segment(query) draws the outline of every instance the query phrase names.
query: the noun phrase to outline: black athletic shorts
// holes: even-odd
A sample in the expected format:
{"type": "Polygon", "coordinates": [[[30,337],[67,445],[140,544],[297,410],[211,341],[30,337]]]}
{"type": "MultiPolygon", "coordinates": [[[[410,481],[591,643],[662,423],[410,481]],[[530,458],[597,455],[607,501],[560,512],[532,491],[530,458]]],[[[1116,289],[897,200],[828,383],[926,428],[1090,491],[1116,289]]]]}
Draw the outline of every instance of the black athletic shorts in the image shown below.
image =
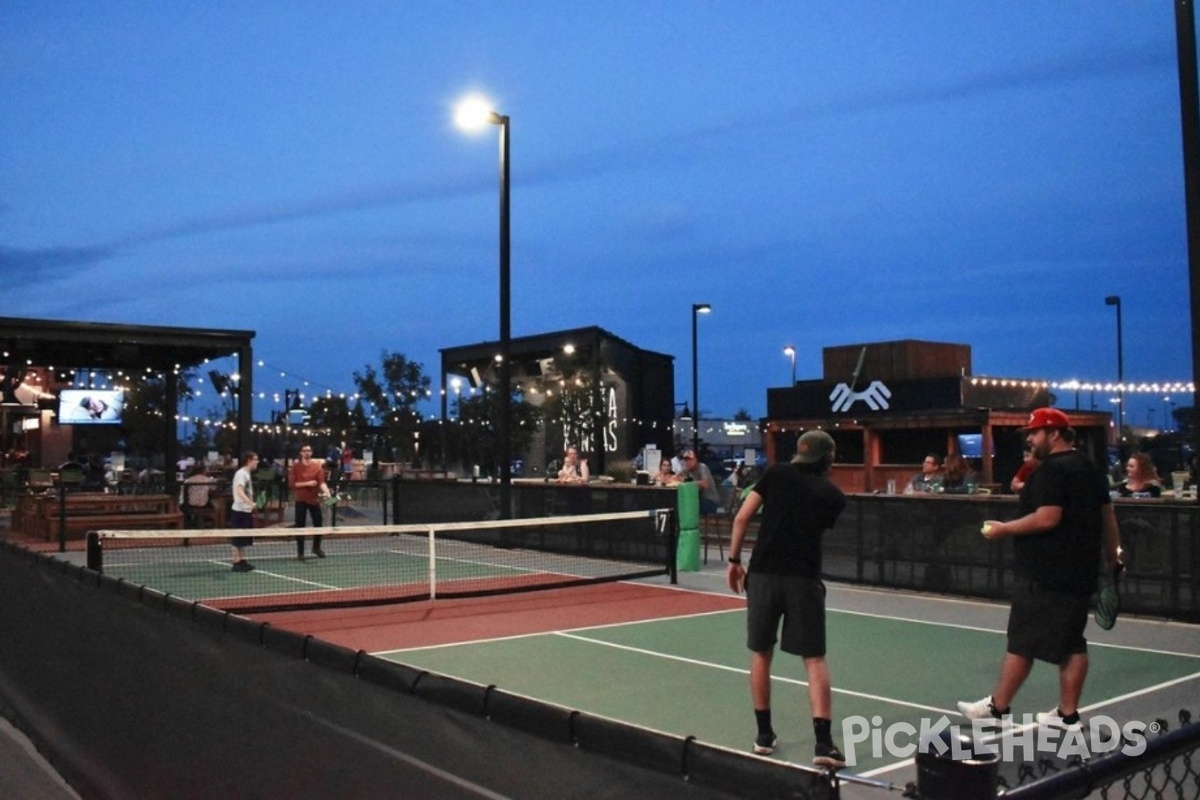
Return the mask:
{"type": "MultiPolygon", "coordinates": [[[[231,512],[233,527],[240,529],[252,529],[254,525],[252,512],[244,512],[235,510],[231,512]]],[[[239,536],[230,539],[231,544],[235,547],[246,547],[251,546],[255,543],[252,536],[239,536]]]]}
{"type": "Polygon", "coordinates": [[[1087,643],[1083,634],[1087,621],[1090,596],[1047,590],[1030,580],[1018,580],[1013,596],[1008,623],[1008,652],[1024,657],[1059,664],[1070,655],[1087,652],[1087,643]]]}
{"type": "Polygon", "coordinates": [[[747,646],[753,652],[768,652],[779,641],[784,652],[806,658],[824,656],[826,652],[825,619],[825,588],[821,579],[756,572],[746,576],[747,612],[747,646]],[[783,623],[781,640],[777,638],[781,618],[783,623]]]}

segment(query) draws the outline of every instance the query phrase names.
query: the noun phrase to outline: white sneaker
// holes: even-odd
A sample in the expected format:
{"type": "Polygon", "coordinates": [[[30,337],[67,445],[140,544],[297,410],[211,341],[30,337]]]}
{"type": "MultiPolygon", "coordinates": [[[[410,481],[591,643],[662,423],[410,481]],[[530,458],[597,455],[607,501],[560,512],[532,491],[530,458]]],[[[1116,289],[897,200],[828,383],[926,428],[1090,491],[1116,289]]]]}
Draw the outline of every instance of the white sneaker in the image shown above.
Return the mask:
{"type": "Polygon", "coordinates": [[[1083,727],[1081,718],[1077,718],[1074,722],[1065,722],[1058,707],[1046,712],[1040,712],[1036,714],[1036,720],[1039,725],[1073,731],[1080,731],[1083,727]]]}
{"type": "Polygon", "coordinates": [[[957,708],[960,714],[969,719],[993,720],[1000,723],[1006,723],[1008,715],[1001,715],[994,706],[991,695],[972,703],[961,701],[957,702],[957,708]]]}

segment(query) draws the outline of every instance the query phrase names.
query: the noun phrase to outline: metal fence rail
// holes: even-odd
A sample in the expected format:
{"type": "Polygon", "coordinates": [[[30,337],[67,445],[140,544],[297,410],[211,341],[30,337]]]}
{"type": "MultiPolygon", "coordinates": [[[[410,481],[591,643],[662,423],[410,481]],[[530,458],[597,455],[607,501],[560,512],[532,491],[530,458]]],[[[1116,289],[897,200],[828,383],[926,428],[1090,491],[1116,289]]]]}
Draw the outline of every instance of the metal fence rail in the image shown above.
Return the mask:
{"type": "Polygon", "coordinates": [[[1165,720],[1159,720],[1161,735],[1148,740],[1145,750],[1135,757],[1118,752],[1088,761],[1080,761],[1062,770],[1036,778],[1031,774],[1032,781],[1002,792],[998,796],[1008,800],[1059,800],[1092,796],[1098,791],[1101,798],[1130,798],[1134,800],[1171,800],[1200,797],[1200,774],[1197,752],[1200,748],[1200,724],[1192,724],[1190,711],[1180,710],[1180,727],[1172,731],[1165,720]]]}
{"type": "MultiPolygon", "coordinates": [[[[921,497],[886,495],[854,495],[835,528],[825,538],[825,573],[831,579],[896,588],[990,598],[1007,598],[1014,579],[1012,541],[989,542],[980,535],[980,526],[985,519],[1011,519],[1018,514],[1015,497],[921,497]]],[[[1127,569],[1123,583],[1123,608],[1125,612],[1192,622],[1200,621],[1200,538],[1193,535],[1197,505],[1151,501],[1115,501],[1127,569]]]]}

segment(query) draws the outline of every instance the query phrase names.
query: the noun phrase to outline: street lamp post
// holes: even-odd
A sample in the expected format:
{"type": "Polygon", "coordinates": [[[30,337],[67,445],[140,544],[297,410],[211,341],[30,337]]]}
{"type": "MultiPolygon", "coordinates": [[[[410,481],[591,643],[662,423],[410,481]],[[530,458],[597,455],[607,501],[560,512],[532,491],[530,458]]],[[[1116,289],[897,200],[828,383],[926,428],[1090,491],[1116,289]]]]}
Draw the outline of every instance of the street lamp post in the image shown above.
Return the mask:
{"type": "Polygon", "coordinates": [[[790,357],[791,365],[791,386],[795,387],[796,381],[796,349],[791,345],[787,345],[783,350],[784,355],[790,357]]]}
{"type": "Polygon", "coordinates": [[[479,97],[472,97],[460,103],[456,116],[460,126],[469,129],[477,129],[488,124],[499,125],[500,206],[499,212],[499,326],[500,361],[498,373],[499,387],[497,431],[497,457],[500,462],[500,518],[507,519],[511,517],[512,447],[510,431],[510,423],[512,400],[511,391],[510,262],[510,186],[509,161],[510,118],[493,110],[489,102],[479,97]]]}
{"type": "Polygon", "coordinates": [[[1121,300],[1119,296],[1113,295],[1105,298],[1106,305],[1116,306],[1117,351],[1118,373],[1118,405],[1117,428],[1118,448],[1123,444],[1123,422],[1125,411],[1123,396],[1123,337],[1121,300]]]}
{"type": "Polygon", "coordinates": [[[284,440],[284,470],[286,475],[289,468],[290,448],[291,416],[292,410],[301,410],[301,394],[300,390],[285,389],[283,410],[284,440]]]}
{"type": "Polygon", "coordinates": [[[697,323],[698,315],[702,313],[706,314],[711,311],[711,305],[707,303],[693,303],[692,308],[692,371],[693,393],[692,403],[693,413],[693,425],[692,448],[699,460],[699,422],[700,418],[698,392],[698,346],[697,323]]]}

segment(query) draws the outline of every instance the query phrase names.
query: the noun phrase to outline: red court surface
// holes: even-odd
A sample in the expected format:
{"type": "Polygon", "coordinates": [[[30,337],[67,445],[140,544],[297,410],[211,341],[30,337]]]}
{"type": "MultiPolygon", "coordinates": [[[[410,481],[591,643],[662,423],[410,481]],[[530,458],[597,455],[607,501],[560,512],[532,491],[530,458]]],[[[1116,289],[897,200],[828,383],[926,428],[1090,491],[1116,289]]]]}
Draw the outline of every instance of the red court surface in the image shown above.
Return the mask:
{"type": "Polygon", "coordinates": [[[743,597],[713,594],[651,584],[621,582],[490,597],[425,601],[373,607],[287,611],[250,615],[255,619],[354,649],[374,652],[457,643],[730,610],[744,607],[743,597]]]}

